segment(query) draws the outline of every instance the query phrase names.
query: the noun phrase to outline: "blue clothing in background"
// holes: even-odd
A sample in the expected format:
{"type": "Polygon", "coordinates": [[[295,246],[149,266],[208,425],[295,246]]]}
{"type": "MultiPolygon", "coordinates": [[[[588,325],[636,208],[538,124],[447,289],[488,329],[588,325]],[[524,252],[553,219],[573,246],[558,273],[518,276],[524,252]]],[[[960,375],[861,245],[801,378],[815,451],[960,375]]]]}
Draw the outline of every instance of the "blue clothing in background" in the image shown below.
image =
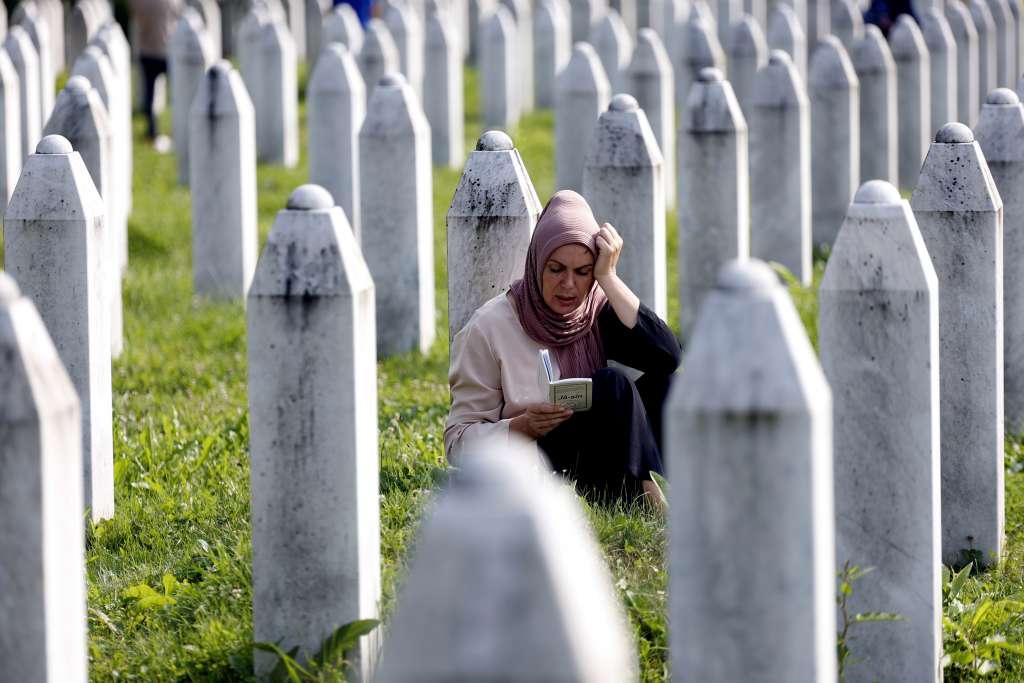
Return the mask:
{"type": "Polygon", "coordinates": [[[371,17],[371,12],[373,0],[335,0],[334,5],[344,4],[343,3],[351,5],[355,10],[364,28],[371,17]]]}
{"type": "Polygon", "coordinates": [[[872,0],[871,4],[864,14],[864,21],[878,26],[884,35],[888,36],[889,31],[900,14],[910,14],[917,22],[918,18],[914,12],[910,0],[872,0]]]}

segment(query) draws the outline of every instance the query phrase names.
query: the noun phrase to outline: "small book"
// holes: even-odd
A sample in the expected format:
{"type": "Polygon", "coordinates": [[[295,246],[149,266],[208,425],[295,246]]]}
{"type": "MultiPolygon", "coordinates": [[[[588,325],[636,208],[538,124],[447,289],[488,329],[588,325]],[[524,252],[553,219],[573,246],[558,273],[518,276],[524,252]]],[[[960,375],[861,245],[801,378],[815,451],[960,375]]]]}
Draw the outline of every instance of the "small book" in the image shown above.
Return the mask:
{"type": "Polygon", "coordinates": [[[549,350],[542,348],[539,352],[541,381],[547,385],[549,402],[565,407],[577,412],[589,410],[592,405],[592,378],[582,378],[558,379],[552,365],[549,350]]]}

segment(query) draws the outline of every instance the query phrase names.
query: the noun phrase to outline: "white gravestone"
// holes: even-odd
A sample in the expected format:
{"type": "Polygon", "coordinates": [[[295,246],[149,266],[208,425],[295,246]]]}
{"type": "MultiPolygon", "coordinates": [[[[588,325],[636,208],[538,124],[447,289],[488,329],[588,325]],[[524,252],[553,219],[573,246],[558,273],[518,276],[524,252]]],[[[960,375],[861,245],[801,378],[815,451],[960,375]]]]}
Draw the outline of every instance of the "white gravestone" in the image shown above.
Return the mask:
{"type": "Polygon", "coordinates": [[[4,211],[12,194],[22,167],[23,151],[21,141],[21,109],[20,86],[17,72],[5,50],[0,50],[0,214],[4,211]]]}
{"type": "Polygon", "coordinates": [[[325,15],[322,31],[321,39],[324,46],[337,42],[345,44],[353,55],[359,55],[364,41],[364,30],[353,7],[345,2],[336,6],[325,15]]]}
{"type": "MultiPolygon", "coordinates": [[[[863,37],[865,27],[860,9],[855,0],[831,0],[831,33],[838,38],[848,52],[852,50],[854,44],[863,37]]],[[[823,37],[819,34],[819,40],[823,37]]]]}
{"type": "Polygon", "coordinates": [[[354,58],[344,44],[335,43],[325,46],[317,62],[307,87],[308,147],[310,181],[328,190],[338,206],[342,208],[357,239],[360,235],[361,225],[359,210],[359,174],[358,133],[365,115],[365,87],[354,58]]]}
{"type": "Polygon", "coordinates": [[[535,105],[541,108],[550,109],[554,107],[557,75],[568,62],[570,50],[570,31],[568,19],[563,13],[561,6],[556,0],[540,0],[535,10],[534,23],[535,105]]]}
{"type": "Polygon", "coordinates": [[[699,309],[707,292],[713,289],[720,267],[731,260],[746,258],[749,254],[749,204],[748,127],[730,85],[717,69],[708,68],[702,71],[690,94],[683,115],[678,148],[680,213],[678,231],[678,254],[681,338],[689,339],[699,309]]]}
{"type": "Polygon", "coordinates": [[[967,5],[955,0],[946,4],[946,16],[956,45],[957,63],[957,112],[959,117],[971,124],[977,121],[981,99],[979,87],[980,80],[979,71],[979,36],[967,5]]]}
{"type": "Polygon", "coordinates": [[[285,26],[291,39],[295,56],[305,54],[305,13],[304,0],[271,0],[272,3],[282,8],[285,19],[285,26]]]}
{"type": "Polygon", "coordinates": [[[434,165],[450,167],[461,166],[464,159],[464,131],[463,76],[460,44],[453,27],[449,25],[444,17],[435,13],[427,17],[425,28],[425,43],[424,96],[423,101],[424,111],[431,128],[432,160],[434,165]]]}
{"type": "Polygon", "coordinates": [[[243,300],[250,284],[257,260],[257,210],[255,125],[253,107],[240,76],[226,61],[220,61],[209,69],[193,101],[191,116],[190,142],[195,153],[190,155],[190,174],[192,213],[193,282],[196,294],[213,298],[243,300]]]}
{"type": "Polygon", "coordinates": [[[580,42],[586,42],[591,40],[591,30],[596,23],[607,11],[607,0],[570,0],[571,10],[571,39],[573,44],[580,42]]]}
{"type": "Polygon", "coordinates": [[[515,125],[520,115],[518,103],[519,98],[518,77],[515,55],[515,23],[507,8],[499,6],[484,22],[481,28],[482,39],[479,51],[481,82],[480,91],[484,126],[506,129],[515,125]]]}
{"type": "Polygon", "coordinates": [[[376,85],[385,74],[400,70],[401,66],[398,49],[388,27],[382,20],[374,18],[367,23],[362,46],[359,52],[358,61],[366,88],[368,101],[376,85]]]}
{"type": "Polygon", "coordinates": [[[836,681],[836,639],[831,404],[830,391],[791,299],[773,271],[761,261],[749,260],[727,263],[702,308],[684,362],[683,380],[674,383],[666,408],[666,463],[674,493],[669,514],[669,613],[672,668],[696,681],[836,681]]]}
{"type": "Polygon", "coordinates": [[[258,89],[259,98],[253,102],[256,119],[256,134],[258,158],[263,161],[291,168],[298,164],[298,103],[296,49],[289,32],[281,23],[269,22],[262,26],[258,35],[256,46],[261,83],[258,89]]]}
{"type": "Polygon", "coordinates": [[[0,655],[4,663],[4,676],[10,680],[43,683],[87,683],[86,581],[84,565],[81,412],[76,390],[30,297],[21,295],[13,278],[0,270],[0,386],[4,386],[0,406],[0,470],[5,474],[0,480],[0,574],[3,578],[4,597],[0,609],[4,632],[0,640],[0,655]]]}
{"type": "Polygon", "coordinates": [[[434,269],[432,209],[432,180],[430,164],[430,128],[412,90],[401,74],[391,73],[382,78],[370,97],[364,122],[359,134],[361,213],[363,224],[361,243],[365,258],[377,285],[377,349],[381,358],[416,350],[426,354],[435,337],[434,269]]]}
{"type": "Polygon", "coordinates": [[[903,619],[850,630],[848,645],[857,656],[847,663],[846,680],[940,680],[942,650],[941,531],[939,422],[939,294],[937,277],[909,204],[890,183],[875,179],[862,185],[852,202],[828,262],[820,290],[818,333],[822,367],[833,390],[836,564],[875,568],[860,580],[848,600],[849,613],[888,612],[899,614],[903,619]]]}
{"type": "MultiPolygon", "coordinates": [[[[253,544],[253,638],[302,648],[305,657],[317,652],[322,641],[342,623],[377,618],[380,595],[380,538],[377,429],[377,389],[374,320],[374,284],[346,218],[323,187],[304,184],[290,195],[286,209],[278,213],[259,262],[248,297],[247,314],[253,544]]],[[[375,635],[362,638],[356,652],[346,653],[366,681],[376,654],[375,635]]],[[[274,657],[256,657],[256,673],[265,676],[275,663],[274,657]]]]}
{"type": "Polygon", "coordinates": [[[896,65],[885,38],[877,26],[870,24],[865,27],[865,36],[856,43],[850,56],[860,85],[860,175],[862,179],[880,179],[894,184],[898,182],[898,109],[896,65]]]}
{"type": "Polygon", "coordinates": [[[405,0],[389,0],[383,13],[383,19],[389,30],[398,51],[399,59],[399,70],[405,77],[407,82],[413,89],[418,101],[422,101],[423,93],[423,72],[424,28],[418,16],[405,0]]]}
{"type": "Polygon", "coordinates": [[[815,245],[833,244],[849,204],[860,181],[859,84],[855,71],[841,43],[833,36],[822,36],[812,58],[808,92],[811,104],[812,166],[812,232],[815,245]]]}
{"type": "Polygon", "coordinates": [[[19,84],[18,91],[20,104],[19,108],[21,131],[21,156],[23,160],[33,152],[40,137],[41,125],[38,68],[38,59],[29,37],[21,26],[12,26],[4,39],[3,48],[9,57],[17,75],[19,84]]]}
{"type": "Polygon", "coordinates": [[[767,24],[767,13],[768,5],[767,0],[744,0],[743,5],[743,9],[744,13],[752,17],[759,27],[765,27],[767,24]]]}
{"type": "Polygon", "coordinates": [[[178,22],[170,40],[168,64],[171,88],[172,135],[177,162],[179,184],[187,186],[189,162],[188,150],[189,114],[193,97],[207,70],[214,60],[208,36],[202,26],[200,17],[192,8],[186,8],[178,22]]]}
{"type": "Polygon", "coordinates": [[[671,62],[660,38],[652,28],[641,28],[638,32],[636,46],[627,73],[627,92],[635,96],[640,107],[646,114],[664,161],[662,166],[665,191],[665,207],[670,210],[676,206],[676,144],[674,83],[671,62]]]}
{"type": "Polygon", "coordinates": [[[819,40],[832,31],[831,12],[831,0],[806,0],[806,23],[802,25],[805,29],[809,54],[813,54],[819,40]]]}
{"type": "Polygon", "coordinates": [[[804,86],[788,54],[780,50],[773,50],[767,65],[759,71],[755,80],[749,115],[750,155],[750,199],[751,203],[750,252],[754,258],[781,263],[806,286],[810,285],[812,276],[810,106],[804,86]]]}
{"type": "Polygon", "coordinates": [[[80,156],[63,137],[53,135],[40,141],[35,154],[28,156],[4,218],[4,269],[20,284],[23,294],[34,301],[78,393],[82,410],[82,472],[84,483],[84,505],[90,509],[93,521],[114,517],[114,498],[111,367],[108,309],[106,286],[107,269],[119,267],[110,263],[106,247],[103,202],[80,156]]]}
{"type": "Polygon", "coordinates": [[[904,14],[899,16],[889,36],[890,46],[897,69],[898,115],[898,134],[899,154],[898,169],[899,189],[910,190],[916,186],[921,165],[928,150],[929,136],[927,130],[931,117],[930,88],[930,60],[926,44],[917,24],[909,15],[904,14]]]}
{"type": "Polygon", "coordinates": [[[621,93],[612,99],[607,111],[600,114],[585,162],[583,178],[583,194],[599,221],[611,223],[630,247],[622,251],[618,264],[618,274],[638,297],[663,319],[667,318],[666,246],[663,159],[657,141],[644,113],[633,96],[621,93]]]}
{"type": "Polygon", "coordinates": [[[957,107],[958,74],[957,67],[957,46],[950,27],[944,16],[937,8],[931,7],[921,13],[921,32],[929,53],[930,77],[930,124],[927,130],[929,137],[946,123],[958,120],[957,107]]]}
{"type": "Polygon", "coordinates": [[[603,557],[576,497],[548,472],[535,451],[517,441],[509,444],[484,441],[466,457],[425,518],[382,652],[377,683],[423,680],[444,681],[559,681],[579,683],[636,683],[636,658],[627,622],[603,557]]]}
{"type": "Polygon", "coordinates": [[[970,0],[969,7],[978,37],[979,68],[979,94],[977,106],[979,111],[982,102],[987,94],[997,87],[997,38],[994,18],[985,0],[970,0]]]}
{"type": "Polygon", "coordinates": [[[990,92],[974,132],[1003,203],[1004,219],[1003,241],[1004,311],[1004,363],[1005,425],[1012,434],[1024,430],[1024,193],[1021,188],[1024,181],[1024,109],[1017,94],[1007,89],[998,89],[990,92]]]}
{"type": "Polygon", "coordinates": [[[692,12],[687,22],[680,27],[678,33],[678,44],[673,60],[673,66],[675,77],[675,94],[677,107],[681,109],[685,108],[690,89],[699,79],[699,75],[704,68],[717,68],[724,71],[726,61],[724,53],[713,28],[696,12],[692,12]]]}
{"type": "Polygon", "coordinates": [[[619,15],[627,31],[630,36],[635,36],[638,26],[638,16],[640,12],[640,4],[647,5],[647,0],[609,0],[609,12],[614,11],[619,15]]]}
{"type": "Polygon", "coordinates": [[[37,76],[39,80],[38,92],[40,100],[39,106],[40,126],[44,124],[54,106],[54,92],[57,72],[51,60],[50,37],[49,27],[38,5],[30,1],[22,1],[17,7],[13,16],[14,22],[25,30],[35,50],[38,63],[37,76]]]}
{"type": "Polygon", "coordinates": [[[733,24],[739,20],[743,13],[743,4],[742,0],[709,0],[710,6],[714,8],[716,23],[717,35],[719,42],[723,47],[729,45],[729,37],[733,24]]]}
{"type": "Polygon", "coordinates": [[[480,306],[504,290],[524,272],[525,260],[533,230],[542,208],[526,167],[509,137],[501,131],[489,131],[482,136],[467,161],[447,214],[447,236],[449,339],[453,338],[480,306]]]}
{"type": "Polygon", "coordinates": [[[533,53],[532,2],[528,0],[500,0],[500,5],[508,9],[515,25],[515,49],[516,57],[514,61],[517,70],[518,88],[519,93],[518,104],[521,113],[526,113],[534,110],[534,72],[533,53]]]}
{"type": "Polygon", "coordinates": [[[583,170],[586,152],[589,148],[599,115],[606,109],[611,96],[609,83],[599,58],[592,46],[587,43],[577,43],[573,48],[572,55],[568,64],[559,77],[555,111],[556,185],[557,189],[570,189],[582,193],[583,170]]]}
{"type": "Polygon", "coordinates": [[[633,49],[632,40],[626,26],[615,10],[611,10],[594,26],[592,33],[592,44],[600,59],[609,83],[612,92],[621,92],[625,86],[625,71],[628,66],[633,49]]]}
{"type": "Polygon", "coordinates": [[[996,56],[996,87],[1004,87],[1011,85],[1016,76],[1015,62],[1016,56],[1016,45],[1013,16],[1007,0],[986,0],[989,9],[993,17],[995,28],[996,56]]]}
{"type": "MultiPolygon", "coordinates": [[[[131,210],[133,202],[132,182],[133,176],[133,152],[131,75],[132,65],[131,48],[119,24],[111,22],[98,31],[95,43],[106,55],[112,66],[118,91],[116,99],[120,102],[114,121],[119,121],[113,133],[121,138],[115,142],[115,154],[120,149],[120,155],[113,181],[119,189],[119,195],[122,199],[121,211],[127,217],[131,210]]],[[[121,244],[122,270],[127,266],[128,256],[127,231],[125,231],[121,244]]]]}
{"type": "Polygon", "coordinates": [[[223,58],[221,14],[217,0],[186,0],[186,6],[193,9],[198,14],[201,26],[209,43],[211,51],[211,62],[223,58]]]}
{"type": "Polygon", "coordinates": [[[745,116],[749,117],[755,77],[759,69],[768,61],[768,51],[766,41],[759,26],[750,15],[744,15],[731,27],[728,57],[728,72],[730,81],[737,99],[745,116]]]}
{"type": "Polygon", "coordinates": [[[769,19],[767,42],[769,48],[781,50],[789,54],[800,76],[802,82],[806,87],[808,62],[807,53],[807,41],[802,27],[792,7],[779,1],[776,5],[769,19]]]}
{"type": "Polygon", "coordinates": [[[322,46],[322,38],[324,15],[329,9],[331,5],[323,0],[305,0],[306,47],[305,60],[311,70],[315,64],[322,46]]]}
{"type": "Polygon", "coordinates": [[[969,128],[956,122],[940,129],[924,163],[911,203],[938,277],[940,289],[940,385],[942,476],[943,563],[953,565],[968,559],[961,551],[971,552],[983,567],[995,563],[1002,549],[1004,521],[1003,340],[1003,204],[981,150],[969,128]]]}

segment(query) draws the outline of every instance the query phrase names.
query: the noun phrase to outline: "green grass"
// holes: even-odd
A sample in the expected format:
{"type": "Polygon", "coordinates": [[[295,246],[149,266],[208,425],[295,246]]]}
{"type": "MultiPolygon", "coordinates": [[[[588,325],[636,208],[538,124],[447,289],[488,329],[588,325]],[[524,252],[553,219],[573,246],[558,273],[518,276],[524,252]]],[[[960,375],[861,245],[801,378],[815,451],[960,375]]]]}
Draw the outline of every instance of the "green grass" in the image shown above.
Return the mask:
{"type": "MultiPolygon", "coordinates": [[[[174,157],[158,155],[141,142],[142,121],[136,120],[134,211],[130,224],[131,262],[124,288],[126,352],[113,366],[117,517],[87,529],[89,652],[92,681],[230,681],[251,679],[251,548],[249,505],[245,324],[242,305],[213,304],[191,295],[189,193],[176,185],[174,157]]],[[[379,362],[379,414],[381,463],[383,612],[389,615],[424,503],[447,474],[441,435],[448,404],[444,217],[459,177],[459,170],[435,169],[433,176],[438,319],[437,342],[426,357],[412,354],[379,362]]],[[[632,623],[645,682],[667,678],[665,535],[661,517],[644,510],[589,504],[586,509],[632,623]]],[[[967,580],[957,600],[968,607],[988,598],[1017,598],[1024,593],[1021,523],[1024,519],[1020,445],[1014,440],[1008,454],[1007,497],[1008,558],[998,570],[967,580]]],[[[513,135],[543,202],[554,190],[553,117],[548,111],[527,116],[513,135]]],[[[291,189],[307,180],[305,139],[297,169],[260,167],[258,180],[261,241],[291,189]]],[[[986,620],[967,638],[984,639],[997,630],[1013,641],[1021,641],[1024,624],[1012,613],[1005,623],[986,620]]],[[[467,151],[481,132],[474,71],[467,71],[467,151]]],[[[674,214],[669,217],[670,322],[677,327],[674,214]]],[[[803,320],[814,338],[815,287],[792,290],[803,320]]],[[[996,677],[1009,681],[1024,675],[1022,661],[1009,653],[996,677]]],[[[968,680],[976,676],[962,666],[947,669],[948,680],[968,680]]]]}

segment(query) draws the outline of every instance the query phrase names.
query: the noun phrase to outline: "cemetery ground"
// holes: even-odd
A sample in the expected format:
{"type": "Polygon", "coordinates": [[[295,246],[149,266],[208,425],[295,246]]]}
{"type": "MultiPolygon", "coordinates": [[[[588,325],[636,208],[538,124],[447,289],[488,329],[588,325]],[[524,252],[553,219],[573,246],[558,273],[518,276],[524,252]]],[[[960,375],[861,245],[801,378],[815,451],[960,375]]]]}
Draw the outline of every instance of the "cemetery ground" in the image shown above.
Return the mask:
{"type": "MultiPolygon", "coordinates": [[[[91,681],[231,681],[252,679],[251,534],[250,530],[245,319],[242,306],[198,300],[192,294],[189,192],[176,184],[174,156],[159,155],[141,141],[141,120],[136,119],[134,208],[130,223],[130,264],[124,288],[126,350],[113,364],[116,518],[87,527],[88,619],[91,681]]],[[[447,477],[442,432],[448,408],[445,217],[461,169],[434,169],[434,202],[437,340],[427,357],[411,354],[378,362],[383,618],[391,612],[425,504],[447,477]]],[[[1007,555],[999,567],[979,576],[964,571],[944,578],[946,680],[1022,680],[1024,668],[1024,437],[1007,437],[1006,509],[1007,555]]],[[[663,516],[643,506],[591,504],[587,512],[630,619],[645,682],[667,679],[666,546],[663,516]]],[[[553,113],[540,111],[524,118],[512,134],[543,203],[554,190],[553,113]]],[[[307,180],[305,130],[303,125],[302,158],[297,168],[259,167],[260,243],[291,190],[307,180]]],[[[812,339],[816,341],[816,287],[824,268],[819,258],[812,288],[790,287],[812,339]]],[[[475,70],[466,70],[467,151],[481,131],[475,70]]],[[[674,214],[669,216],[669,323],[678,330],[674,214]]],[[[316,680],[336,680],[336,674],[324,670],[316,680]]],[[[872,623],[855,623],[850,628],[872,628],[872,623]]]]}

